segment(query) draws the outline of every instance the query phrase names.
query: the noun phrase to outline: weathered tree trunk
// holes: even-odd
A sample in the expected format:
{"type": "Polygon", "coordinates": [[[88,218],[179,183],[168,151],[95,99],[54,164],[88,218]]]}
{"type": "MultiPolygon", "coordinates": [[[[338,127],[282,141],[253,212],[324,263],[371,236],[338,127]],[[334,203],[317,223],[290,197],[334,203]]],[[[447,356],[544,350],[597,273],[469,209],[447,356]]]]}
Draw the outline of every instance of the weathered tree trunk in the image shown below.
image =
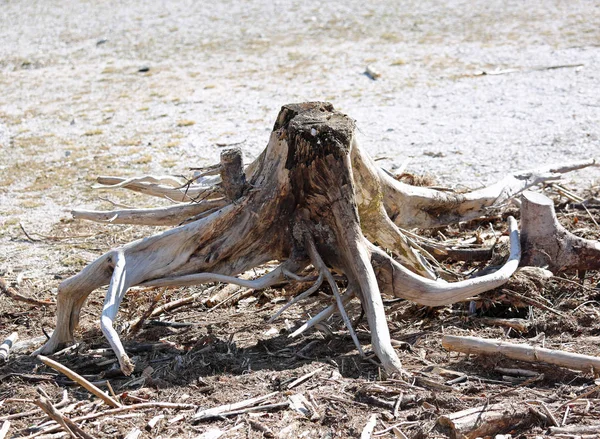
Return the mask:
{"type": "Polygon", "coordinates": [[[227,152],[221,157],[220,175],[198,179],[194,184],[184,185],[172,178],[147,177],[127,180],[102,176],[100,183],[190,203],[167,208],[105,212],[76,212],[78,216],[94,220],[130,223],[183,225],[108,252],[76,275],[60,284],[57,305],[57,327],[49,341],[40,349],[40,353],[50,353],[73,341],[73,331],[78,322],[81,308],[90,292],[109,283],[101,320],[102,330],[117,355],[123,372],[129,374],[134,369],[112,325],[124,294],[130,286],[183,286],[219,281],[259,289],[297,277],[310,264],[320,273],[316,284],[327,281],[335,294],[335,303],[309,321],[307,327],[329,316],[336,310],[343,316],[352,336],[353,330],[343,306],[353,296],[359,297],[366,313],[372,336],[372,346],[387,373],[401,372],[401,364],[391,344],[381,296],[383,292],[431,306],[448,304],[499,286],[509,278],[517,267],[520,256],[519,238],[514,219],[510,219],[511,254],[507,263],[495,273],[451,284],[439,280],[398,227],[433,227],[483,214],[484,209],[537,182],[557,178],[555,174],[595,163],[590,161],[556,169],[516,174],[478,194],[454,195],[428,189],[407,188],[377,168],[369,157],[361,151],[354,138],[354,122],[325,102],[285,105],[279,114],[266,149],[242,174],[241,154],[227,152]],[[281,263],[276,269],[256,280],[239,279],[234,276],[273,259],[281,263]],[[348,283],[347,291],[340,292],[330,271],[346,276],[348,283]]]}

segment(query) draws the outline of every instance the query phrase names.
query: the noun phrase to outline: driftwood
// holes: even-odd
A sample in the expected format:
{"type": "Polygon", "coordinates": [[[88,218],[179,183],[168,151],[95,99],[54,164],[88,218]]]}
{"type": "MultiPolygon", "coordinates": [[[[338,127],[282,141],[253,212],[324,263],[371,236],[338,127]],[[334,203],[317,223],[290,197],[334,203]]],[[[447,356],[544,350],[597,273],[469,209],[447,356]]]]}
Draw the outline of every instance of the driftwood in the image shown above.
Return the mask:
{"type": "Polygon", "coordinates": [[[568,352],[560,350],[554,350],[523,344],[510,343],[503,340],[490,340],[474,337],[465,337],[445,335],[442,340],[442,346],[449,351],[455,351],[470,354],[501,354],[511,359],[530,362],[543,362],[586,372],[592,372],[597,376],[600,372],[600,357],[596,357],[568,352]]]}
{"type": "Polygon", "coordinates": [[[489,210],[535,184],[558,179],[561,173],[596,164],[592,160],[534,171],[518,172],[489,187],[465,194],[459,194],[403,184],[378,167],[360,148],[354,136],[355,123],[325,102],[285,105],[279,114],[268,144],[262,154],[242,172],[241,154],[235,151],[223,153],[220,164],[188,183],[171,177],[146,177],[130,179],[102,177],[98,180],[103,188],[124,188],[185,203],[158,211],[136,210],[101,212],[74,212],[74,216],[93,220],[138,224],[179,225],[172,229],[110,251],[60,285],[57,303],[57,327],[50,339],[38,353],[50,353],[74,342],[73,333],[86,298],[94,289],[109,284],[101,319],[101,328],[116,354],[123,372],[130,375],[133,365],[112,325],[123,297],[131,286],[182,286],[213,282],[226,282],[254,289],[261,289],[295,279],[310,264],[318,271],[318,282],[326,281],[335,293],[335,303],[307,323],[305,329],[337,311],[342,315],[351,334],[353,330],[343,306],[353,296],[360,298],[371,330],[372,347],[387,373],[402,372],[400,360],[392,347],[381,295],[388,294],[430,306],[449,304],[497,287],[506,282],[520,263],[520,247],[516,221],[509,219],[511,251],[508,261],[494,273],[453,283],[440,280],[402,228],[437,227],[486,215],[489,210]],[[279,266],[258,279],[250,281],[234,277],[269,261],[279,261],[279,266]],[[347,278],[347,291],[338,291],[332,272],[347,278]]]}
{"type": "Polygon", "coordinates": [[[555,273],[565,271],[581,270],[580,271],[600,269],[600,242],[581,238],[569,232],[558,222],[552,200],[540,193],[525,191],[522,196],[521,221],[523,257],[521,263],[525,265],[538,266],[542,267],[547,266],[549,270],[555,273]]]}
{"type": "Polygon", "coordinates": [[[457,439],[465,437],[471,439],[479,437],[493,436],[513,430],[518,426],[532,421],[532,417],[528,406],[524,404],[491,404],[468,409],[448,415],[441,416],[438,420],[438,424],[446,429],[452,439],[457,439]]]}

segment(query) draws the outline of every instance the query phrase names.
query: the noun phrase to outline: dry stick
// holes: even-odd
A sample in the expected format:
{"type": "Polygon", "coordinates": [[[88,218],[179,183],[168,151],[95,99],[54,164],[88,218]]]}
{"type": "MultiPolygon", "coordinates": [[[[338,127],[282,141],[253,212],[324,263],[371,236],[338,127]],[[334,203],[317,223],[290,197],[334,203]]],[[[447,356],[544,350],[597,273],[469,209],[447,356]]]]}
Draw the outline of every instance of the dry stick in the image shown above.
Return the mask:
{"type": "Polygon", "coordinates": [[[568,317],[564,314],[532,298],[527,297],[523,295],[508,289],[501,289],[502,293],[516,298],[529,305],[531,305],[552,313],[564,318],[568,317]]]}
{"type": "Polygon", "coordinates": [[[18,338],[18,332],[14,332],[4,340],[0,346],[0,363],[6,362],[8,360],[10,351],[14,344],[18,338]]]}
{"type": "MultiPolygon", "coordinates": [[[[319,289],[322,284],[323,280],[323,272],[320,272],[317,280],[314,285],[307,290],[293,298],[279,310],[270,318],[268,322],[271,323],[277,319],[284,311],[299,301],[309,296],[314,293],[319,289]]],[[[289,274],[285,273],[286,277],[289,274]]]]}
{"type": "Polygon", "coordinates": [[[235,403],[227,404],[212,408],[200,411],[195,414],[193,418],[194,421],[200,421],[200,420],[214,417],[219,416],[224,413],[246,408],[254,406],[265,400],[266,400],[278,394],[280,392],[272,392],[272,393],[265,395],[249,399],[235,403]]]}
{"type": "Polygon", "coordinates": [[[138,332],[142,326],[143,322],[151,316],[158,303],[162,297],[166,289],[164,287],[159,289],[159,292],[155,296],[152,301],[148,309],[131,325],[129,333],[134,334],[138,332]]]}
{"type": "Polygon", "coordinates": [[[588,396],[598,391],[600,391],[600,385],[597,385],[590,390],[585,392],[582,394],[568,401],[560,406],[559,409],[566,407],[580,399],[586,398],[588,396]]]}
{"type": "MultiPolygon", "coordinates": [[[[161,408],[181,410],[187,410],[196,409],[199,407],[194,404],[172,403],[164,402],[147,402],[145,403],[135,404],[112,409],[104,411],[81,416],[70,419],[74,422],[84,421],[106,416],[116,415],[125,412],[148,409],[149,408],[161,408]]],[[[31,438],[58,431],[61,427],[54,425],[27,437],[31,438]]]]}
{"type": "Polygon", "coordinates": [[[7,285],[4,279],[0,277],[0,291],[3,293],[16,300],[35,305],[54,305],[57,303],[50,301],[40,300],[27,297],[20,294],[15,290],[7,285]]]}
{"type": "Polygon", "coordinates": [[[532,400],[534,401],[527,401],[528,404],[533,404],[540,405],[545,413],[553,424],[554,426],[559,427],[560,425],[558,421],[554,415],[550,410],[546,404],[542,401],[536,400],[532,400]]]}
{"type": "Polygon", "coordinates": [[[63,415],[49,402],[47,398],[40,396],[33,402],[37,405],[53,420],[59,424],[63,429],[69,433],[72,437],[84,439],[93,439],[95,438],[84,431],[76,424],[71,420],[63,415]]]}
{"type": "Polygon", "coordinates": [[[42,355],[38,355],[37,358],[45,364],[63,374],[83,387],[91,393],[103,400],[107,404],[112,407],[118,408],[122,406],[114,399],[103,392],[93,384],[75,372],[55,361],[42,355]]]}
{"type": "Polygon", "coordinates": [[[314,242],[311,236],[307,234],[305,237],[308,252],[312,263],[319,271],[323,273],[329,284],[334,294],[339,312],[360,355],[364,357],[364,351],[363,351],[357,336],[350,320],[345,310],[343,302],[338,288],[334,278],[330,271],[324,263],[317,250],[314,242]]]}
{"type": "Polygon", "coordinates": [[[288,385],[288,389],[291,389],[296,386],[302,383],[318,373],[325,368],[321,367],[304,375],[295,380],[289,384],[288,385]]]}
{"type": "MultiPolygon", "coordinates": [[[[296,331],[289,335],[290,339],[296,337],[317,324],[333,315],[337,309],[337,304],[332,304],[320,312],[312,318],[299,327],[296,331]]],[[[349,302],[354,296],[354,291],[347,289],[346,293],[342,296],[342,302],[345,304],[349,302]]]]}
{"type": "MultiPolygon", "coordinates": [[[[26,411],[0,417],[0,421],[4,421],[18,419],[29,416],[34,415],[39,413],[39,408],[34,410],[26,411]]],[[[66,389],[63,392],[63,396],[60,402],[53,406],[56,408],[60,408],[68,404],[69,400],[68,393],[66,389]]],[[[31,399],[26,399],[28,400],[23,400],[18,402],[24,402],[31,403],[35,402],[31,399]]]]}
{"type": "Polygon", "coordinates": [[[469,354],[473,353],[478,354],[502,354],[509,358],[529,362],[543,362],[586,372],[592,371],[596,373],[600,372],[600,358],[586,355],[577,354],[559,350],[554,350],[522,344],[509,343],[502,340],[493,339],[489,340],[475,337],[466,337],[445,335],[442,340],[442,345],[446,350],[462,352],[469,354]]]}

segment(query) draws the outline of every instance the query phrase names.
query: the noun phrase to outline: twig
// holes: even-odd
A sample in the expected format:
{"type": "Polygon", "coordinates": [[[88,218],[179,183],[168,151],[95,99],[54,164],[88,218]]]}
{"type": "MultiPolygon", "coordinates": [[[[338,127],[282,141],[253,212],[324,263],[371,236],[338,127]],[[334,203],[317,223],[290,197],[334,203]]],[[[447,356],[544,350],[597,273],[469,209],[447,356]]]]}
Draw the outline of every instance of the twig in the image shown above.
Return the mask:
{"type": "Polygon", "coordinates": [[[193,416],[193,421],[198,421],[219,416],[224,413],[233,411],[245,408],[254,406],[278,394],[280,392],[272,392],[272,393],[265,395],[245,400],[235,403],[227,404],[204,410],[198,412],[193,416]]]}
{"type": "Polygon", "coordinates": [[[292,382],[288,385],[288,389],[291,389],[302,383],[318,373],[319,372],[325,368],[321,367],[304,375],[298,378],[292,382]]]}
{"type": "Polygon", "coordinates": [[[541,406],[544,412],[548,417],[554,426],[559,427],[560,425],[558,421],[554,415],[550,410],[546,404],[542,401],[536,400],[532,400],[534,401],[527,401],[528,404],[533,404],[541,406]]]}
{"type": "Polygon", "coordinates": [[[76,382],[90,392],[101,399],[107,404],[112,407],[121,407],[121,405],[114,399],[103,392],[93,384],[75,372],[61,364],[42,355],[38,355],[37,358],[44,363],[44,364],[65,375],[69,378],[76,382]]]}
{"type": "Polygon", "coordinates": [[[287,401],[285,402],[277,403],[261,405],[247,408],[220,413],[217,417],[222,417],[235,416],[252,412],[259,411],[264,411],[273,410],[286,407],[290,405],[287,401]]]}
{"type": "Polygon", "coordinates": [[[511,290],[505,289],[501,289],[502,293],[512,296],[516,298],[529,305],[531,305],[552,313],[564,318],[568,317],[564,314],[534,299],[530,298],[518,293],[511,290]]]}
{"type": "Polygon", "coordinates": [[[590,390],[585,392],[582,394],[568,401],[560,406],[559,409],[566,407],[580,399],[586,398],[588,396],[598,391],[600,391],[600,385],[597,385],[590,390]]]}
{"type": "Polygon", "coordinates": [[[314,285],[307,290],[291,299],[291,300],[280,309],[276,313],[276,314],[271,317],[268,322],[271,323],[275,321],[284,311],[299,301],[309,296],[317,291],[320,287],[323,281],[323,272],[320,272],[317,280],[314,285]]]}
{"type": "Polygon", "coordinates": [[[133,323],[130,328],[129,333],[134,334],[138,332],[142,326],[143,322],[151,316],[158,303],[162,297],[166,289],[164,287],[159,289],[158,293],[153,298],[152,302],[146,311],[135,321],[133,323]]]}
{"type": "Polygon", "coordinates": [[[84,431],[70,419],[62,415],[44,396],[40,396],[33,402],[39,407],[53,420],[56,422],[67,432],[74,438],[89,439],[93,439],[95,438],[84,431]]]}
{"type": "Polygon", "coordinates": [[[7,285],[4,279],[0,277],[0,291],[3,293],[16,300],[35,305],[55,305],[55,302],[35,299],[24,296],[20,294],[15,290],[7,285]]]}
{"type": "MultiPolygon", "coordinates": [[[[117,415],[121,413],[152,408],[159,408],[181,410],[187,410],[196,409],[199,407],[194,404],[172,403],[166,402],[147,402],[127,406],[123,406],[101,412],[92,413],[87,415],[83,415],[72,419],[73,422],[85,421],[107,416],[117,415]]],[[[61,427],[54,425],[40,431],[28,437],[31,438],[58,431],[61,427]]]]}
{"type": "Polygon", "coordinates": [[[31,233],[41,237],[42,239],[37,239],[32,237],[25,229],[22,223],[18,223],[21,229],[27,238],[34,242],[41,242],[43,239],[56,241],[71,239],[86,238],[93,237],[98,235],[98,233],[85,235],[62,236],[57,236],[45,235],[35,232],[31,233]]]}

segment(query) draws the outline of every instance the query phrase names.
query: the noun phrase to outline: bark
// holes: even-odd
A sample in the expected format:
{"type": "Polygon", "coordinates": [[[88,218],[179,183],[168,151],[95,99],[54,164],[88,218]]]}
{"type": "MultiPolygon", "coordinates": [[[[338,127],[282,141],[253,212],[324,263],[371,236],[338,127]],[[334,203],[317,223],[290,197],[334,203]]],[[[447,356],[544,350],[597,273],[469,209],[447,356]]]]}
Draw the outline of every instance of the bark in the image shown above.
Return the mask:
{"type": "Polygon", "coordinates": [[[116,354],[124,373],[129,374],[134,369],[112,324],[122,299],[130,286],[179,286],[215,282],[227,282],[254,289],[264,288],[294,279],[311,263],[318,272],[317,284],[326,280],[336,294],[335,302],[300,328],[296,334],[336,312],[345,316],[344,306],[352,296],[360,297],[371,331],[373,348],[387,373],[402,372],[401,363],[391,344],[381,293],[386,293],[431,306],[448,304],[494,288],[506,282],[518,266],[520,255],[519,236],[514,219],[510,219],[511,254],[508,263],[492,274],[451,284],[439,279],[400,227],[431,227],[484,214],[488,206],[504,201],[516,191],[547,178],[552,178],[569,167],[536,173],[516,174],[486,190],[459,196],[429,189],[406,187],[379,170],[368,156],[362,152],[354,137],[355,122],[326,103],[304,103],[283,106],[268,143],[262,154],[242,172],[241,152],[225,151],[218,166],[214,167],[193,182],[183,182],[169,177],[146,177],[126,180],[113,177],[100,177],[103,188],[124,188],[189,204],[156,210],[77,213],[82,217],[132,223],[183,224],[177,227],[110,251],[60,285],[57,303],[57,326],[50,340],[40,349],[39,353],[51,353],[73,342],[73,333],[86,298],[94,289],[109,284],[101,319],[102,330],[116,354]],[[256,280],[238,279],[237,275],[269,261],[280,261],[277,268],[256,280]],[[333,272],[347,279],[348,291],[338,291],[333,272]]]}

